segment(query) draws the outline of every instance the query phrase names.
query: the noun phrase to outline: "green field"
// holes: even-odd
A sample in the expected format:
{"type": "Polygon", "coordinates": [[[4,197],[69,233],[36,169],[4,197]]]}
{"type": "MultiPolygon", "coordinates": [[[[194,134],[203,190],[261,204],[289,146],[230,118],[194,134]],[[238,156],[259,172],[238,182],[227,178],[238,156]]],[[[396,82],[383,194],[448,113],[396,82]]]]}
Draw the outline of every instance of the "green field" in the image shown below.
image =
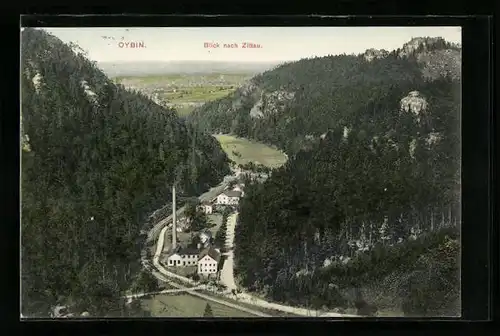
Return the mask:
{"type": "Polygon", "coordinates": [[[194,110],[195,106],[210,101],[226,96],[233,92],[247,80],[251,77],[246,74],[206,74],[202,75],[172,74],[173,75],[117,77],[113,79],[116,83],[120,83],[126,87],[138,90],[148,95],[156,94],[170,106],[177,110],[179,116],[184,116],[188,115],[194,110]]]}
{"type": "Polygon", "coordinates": [[[214,73],[210,74],[178,74],[160,75],[138,76],[119,76],[112,78],[117,82],[125,82],[130,80],[139,81],[146,83],[157,83],[172,82],[176,83],[179,82],[181,83],[192,82],[192,80],[201,79],[213,81],[216,80],[221,80],[227,83],[232,83],[239,84],[244,81],[252,77],[252,76],[247,74],[233,73],[214,73]]]}
{"type": "Polygon", "coordinates": [[[175,92],[167,92],[162,95],[162,98],[166,99],[170,103],[174,104],[191,103],[202,103],[224,97],[235,91],[236,87],[222,87],[204,86],[200,86],[202,87],[184,88],[180,89],[175,92]]]}
{"type": "Polygon", "coordinates": [[[259,163],[268,167],[275,168],[283,165],[287,159],[285,155],[281,151],[272,148],[264,144],[251,141],[243,138],[239,138],[229,135],[214,135],[221,145],[221,146],[231,160],[235,161],[238,164],[245,164],[249,162],[259,163]]]}
{"type": "MultiPolygon", "coordinates": [[[[207,301],[197,297],[186,294],[176,295],[158,294],[149,299],[142,300],[142,305],[144,309],[150,311],[153,317],[203,317],[207,301]]],[[[257,317],[253,315],[239,310],[224,306],[214,302],[209,302],[213,312],[214,317],[257,317]]]]}

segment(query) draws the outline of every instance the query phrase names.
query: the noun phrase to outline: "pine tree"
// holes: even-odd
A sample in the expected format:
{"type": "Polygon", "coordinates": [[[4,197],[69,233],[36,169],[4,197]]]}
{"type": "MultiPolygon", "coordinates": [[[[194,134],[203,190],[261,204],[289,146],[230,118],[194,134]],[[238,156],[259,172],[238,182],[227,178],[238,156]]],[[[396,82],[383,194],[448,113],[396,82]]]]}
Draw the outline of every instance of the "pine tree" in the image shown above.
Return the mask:
{"type": "Polygon", "coordinates": [[[205,309],[203,316],[204,317],[214,317],[212,310],[212,309],[209,303],[207,303],[205,309]]]}
{"type": "MultiPolygon", "coordinates": [[[[22,151],[22,283],[22,299],[23,315],[48,314],[47,308],[61,301],[89,307],[94,315],[119,302],[120,294],[129,289],[141,268],[139,261],[144,238],[139,235],[147,215],[167,202],[171,196],[165,186],[177,181],[187,197],[199,195],[193,191],[218,184],[223,176],[229,172],[227,157],[210,135],[198,132],[194,143],[190,137],[190,126],[178,119],[174,111],[154,104],[142,94],[115,85],[91,62],[81,55],[76,55],[66,44],[41,29],[25,29],[22,33],[22,132],[28,136],[31,151],[22,151]],[[191,180],[185,178],[186,172],[182,167],[191,162],[203,173],[191,180]],[[96,95],[97,103],[90,100],[82,85],[84,80],[96,95]],[[189,152],[200,153],[198,160],[189,162],[189,152]],[[38,91],[32,80],[36,73],[41,79],[38,91]],[[104,292],[109,299],[106,304],[101,298],[104,292]],[[194,147],[184,146],[192,142],[194,147]]],[[[155,279],[142,278],[144,288],[153,288],[155,279]]]]}

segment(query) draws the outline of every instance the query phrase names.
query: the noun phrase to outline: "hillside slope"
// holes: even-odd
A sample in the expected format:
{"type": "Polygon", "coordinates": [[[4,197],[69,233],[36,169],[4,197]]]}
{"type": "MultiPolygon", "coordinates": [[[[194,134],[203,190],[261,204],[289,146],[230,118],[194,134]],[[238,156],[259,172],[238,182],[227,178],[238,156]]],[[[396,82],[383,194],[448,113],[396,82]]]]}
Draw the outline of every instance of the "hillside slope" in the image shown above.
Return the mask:
{"type": "Polygon", "coordinates": [[[196,131],[177,118],[174,112],[157,105],[143,95],[113,84],[94,64],[79,53],[76,46],[65,44],[55,37],[37,29],[25,29],[22,33],[22,70],[21,87],[22,104],[21,127],[22,170],[22,309],[25,316],[47,316],[49,308],[57,303],[81,307],[89,312],[91,316],[123,315],[123,303],[117,297],[132,284],[138,270],[142,237],[138,234],[147,213],[170,201],[169,187],[175,180],[179,181],[179,191],[189,197],[218,183],[229,171],[227,157],[213,137],[196,131]]]}
{"type": "Polygon", "coordinates": [[[328,131],[351,126],[368,116],[364,113],[359,114],[360,110],[371,102],[375,102],[384,96],[403,97],[413,90],[420,91],[426,81],[446,77],[456,80],[460,80],[461,48],[438,38],[415,38],[391,53],[370,49],[358,56],[344,55],[309,58],[279,66],[255,77],[231,95],[206,104],[196,109],[189,120],[200,127],[213,133],[233,133],[238,136],[251,138],[281,147],[289,154],[301,149],[328,131]]]}
{"type": "MultiPolygon", "coordinates": [[[[422,46],[402,48],[411,55],[400,55],[401,50],[388,55],[371,51],[368,56],[342,56],[301,61],[270,72],[277,82],[290,84],[281,92],[291,92],[300,80],[307,94],[297,101],[297,95],[289,94],[289,105],[260,111],[277,111],[276,130],[249,134],[256,137],[267,136],[267,140],[290,150],[290,160],[281,168],[274,170],[270,178],[263,183],[246,181],[245,197],[240,204],[240,214],[235,236],[235,255],[237,276],[242,286],[274,300],[316,309],[353,308],[364,300],[376,306],[384,313],[426,316],[459,315],[460,141],[460,75],[443,72],[426,78],[423,71],[433,72],[433,64],[420,64],[413,53],[422,52],[422,46]],[[280,123],[292,114],[301,121],[294,127],[280,123]],[[331,69],[336,82],[323,74],[326,69],[331,69]]],[[[255,122],[245,124],[254,126],[267,118],[265,113],[255,122]]],[[[231,125],[237,127],[238,118],[231,125]]]]}

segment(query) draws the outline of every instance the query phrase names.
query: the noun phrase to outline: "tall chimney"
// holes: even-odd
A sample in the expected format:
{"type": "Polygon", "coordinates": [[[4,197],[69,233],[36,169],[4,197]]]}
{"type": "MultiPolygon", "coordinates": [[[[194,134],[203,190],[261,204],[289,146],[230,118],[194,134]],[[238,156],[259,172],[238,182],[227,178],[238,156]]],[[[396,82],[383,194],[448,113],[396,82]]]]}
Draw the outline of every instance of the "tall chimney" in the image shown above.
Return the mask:
{"type": "Polygon", "coordinates": [[[177,241],[176,240],[176,199],[175,182],[172,187],[172,218],[173,222],[172,227],[172,250],[175,250],[177,241]]]}

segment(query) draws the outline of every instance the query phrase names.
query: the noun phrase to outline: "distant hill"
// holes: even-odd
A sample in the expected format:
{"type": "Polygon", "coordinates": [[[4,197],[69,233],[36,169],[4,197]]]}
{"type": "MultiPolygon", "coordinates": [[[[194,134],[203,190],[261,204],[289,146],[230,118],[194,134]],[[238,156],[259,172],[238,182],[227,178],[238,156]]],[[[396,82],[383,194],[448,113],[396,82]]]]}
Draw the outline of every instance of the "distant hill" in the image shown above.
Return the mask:
{"type": "Polygon", "coordinates": [[[166,75],[169,74],[198,74],[227,73],[256,74],[266,71],[276,66],[281,62],[227,62],[205,61],[173,61],[169,62],[151,61],[139,62],[99,62],[98,65],[109,77],[126,76],[166,75]]]}
{"type": "Polygon", "coordinates": [[[454,83],[460,82],[461,58],[461,47],[447,42],[441,38],[414,38],[397,50],[390,52],[383,50],[368,49],[365,53],[358,55],[343,55],[309,58],[283,64],[256,76],[232,94],[204,105],[193,112],[190,121],[199,127],[213,133],[233,133],[242,137],[248,137],[282,147],[289,153],[309,145],[311,140],[315,141],[327,132],[358,124],[361,119],[370,118],[365,108],[370,104],[377,104],[383,97],[392,96],[392,98],[383,100],[397,103],[411,91],[420,91],[429,100],[436,94],[425,89],[429,82],[448,78],[454,83]]]}
{"type": "Polygon", "coordinates": [[[26,29],[22,32],[21,79],[22,113],[21,135],[22,155],[22,309],[24,316],[47,317],[51,306],[66,305],[85,310],[92,316],[124,316],[125,304],[120,298],[124,291],[130,288],[140,268],[140,250],[145,238],[140,233],[148,214],[171,200],[170,186],[177,181],[181,196],[194,196],[219,182],[229,172],[228,159],[215,139],[210,135],[198,132],[177,117],[173,110],[159,106],[144,95],[115,84],[73,45],[68,45],[42,30],[26,29]]]}

